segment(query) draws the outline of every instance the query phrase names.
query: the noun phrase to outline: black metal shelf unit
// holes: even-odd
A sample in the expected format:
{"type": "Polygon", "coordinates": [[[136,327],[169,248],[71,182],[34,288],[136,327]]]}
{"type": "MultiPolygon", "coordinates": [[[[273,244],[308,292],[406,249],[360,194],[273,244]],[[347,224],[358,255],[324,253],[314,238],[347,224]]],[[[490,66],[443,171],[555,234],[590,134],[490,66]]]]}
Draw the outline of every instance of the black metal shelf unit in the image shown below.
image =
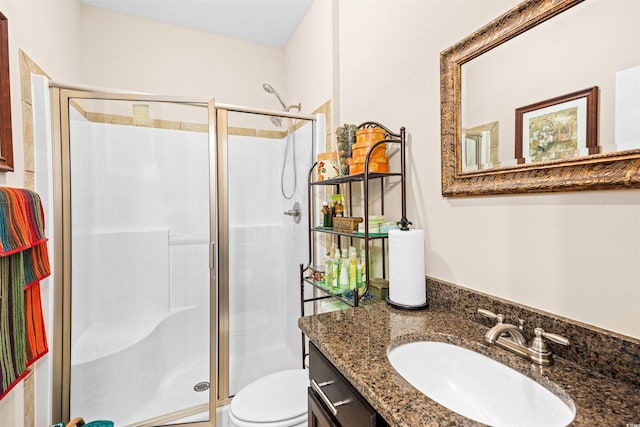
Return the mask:
{"type": "MultiPolygon", "coordinates": [[[[336,292],[322,283],[313,280],[313,273],[318,270],[313,267],[315,242],[314,235],[319,234],[330,234],[352,239],[362,239],[364,243],[365,257],[365,265],[370,266],[370,242],[374,240],[382,240],[382,260],[383,276],[385,276],[386,253],[385,246],[388,237],[387,233],[370,233],[369,218],[369,192],[372,181],[379,181],[381,198],[380,214],[384,215],[384,186],[386,178],[400,177],[401,183],[401,200],[402,216],[398,224],[400,228],[406,229],[410,223],[406,217],[406,187],[405,164],[406,134],[404,126],[396,133],[376,122],[365,122],[358,126],[359,129],[370,128],[374,127],[383,129],[387,133],[387,138],[377,142],[369,148],[365,160],[363,173],[341,176],[321,181],[313,181],[314,173],[317,163],[312,166],[308,175],[308,205],[309,241],[309,263],[305,266],[300,264],[301,308],[304,316],[304,303],[329,298],[335,298],[351,306],[358,306],[369,301],[363,300],[369,289],[371,274],[367,273],[363,293],[356,292],[336,292]],[[350,196],[352,192],[352,187],[353,183],[362,183],[362,194],[364,233],[356,232],[346,233],[323,227],[314,227],[312,222],[315,215],[313,189],[322,186],[335,186],[336,194],[340,194],[340,185],[347,184],[350,196]],[[374,149],[383,144],[399,144],[400,164],[400,171],[383,173],[369,172],[369,161],[374,149]],[[304,284],[308,284],[324,293],[319,297],[304,299],[304,284]]],[[[350,212],[353,212],[353,200],[349,197],[350,212]]]]}

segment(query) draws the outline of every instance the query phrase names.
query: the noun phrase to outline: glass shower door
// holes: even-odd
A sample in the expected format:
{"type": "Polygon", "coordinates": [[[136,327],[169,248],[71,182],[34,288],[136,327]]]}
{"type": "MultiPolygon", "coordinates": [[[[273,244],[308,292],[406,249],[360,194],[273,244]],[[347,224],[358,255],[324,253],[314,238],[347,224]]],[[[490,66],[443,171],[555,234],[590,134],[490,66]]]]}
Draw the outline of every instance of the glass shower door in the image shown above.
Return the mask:
{"type": "Polygon", "coordinates": [[[96,93],[62,90],[60,94],[61,131],[60,174],[63,202],[63,240],[65,307],[63,323],[67,393],[63,393],[63,410],[68,407],[68,417],[82,416],[86,421],[98,419],[114,420],[117,426],[168,425],[183,423],[191,425],[215,425],[216,389],[216,340],[211,338],[216,329],[215,225],[215,126],[213,100],[96,93]]]}
{"type": "Polygon", "coordinates": [[[220,398],[230,398],[252,382],[274,372],[301,368],[302,358],[300,329],[296,326],[300,313],[299,265],[308,263],[308,210],[307,179],[313,158],[314,134],[314,121],[307,116],[275,118],[269,114],[218,109],[219,188],[220,210],[219,220],[220,244],[224,249],[220,261],[220,398]]]}

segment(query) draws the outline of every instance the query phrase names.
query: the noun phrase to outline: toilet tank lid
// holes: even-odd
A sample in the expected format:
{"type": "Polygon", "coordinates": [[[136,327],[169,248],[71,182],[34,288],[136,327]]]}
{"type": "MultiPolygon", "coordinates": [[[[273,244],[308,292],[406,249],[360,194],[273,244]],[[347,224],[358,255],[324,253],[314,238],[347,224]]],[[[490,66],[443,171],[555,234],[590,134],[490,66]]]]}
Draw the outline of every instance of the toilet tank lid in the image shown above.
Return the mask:
{"type": "Polygon", "coordinates": [[[294,369],[272,373],[253,382],[236,394],[230,405],[230,411],[239,419],[251,422],[273,422],[297,417],[307,412],[307,389],[309,382],[307,369],[294,369]]]}

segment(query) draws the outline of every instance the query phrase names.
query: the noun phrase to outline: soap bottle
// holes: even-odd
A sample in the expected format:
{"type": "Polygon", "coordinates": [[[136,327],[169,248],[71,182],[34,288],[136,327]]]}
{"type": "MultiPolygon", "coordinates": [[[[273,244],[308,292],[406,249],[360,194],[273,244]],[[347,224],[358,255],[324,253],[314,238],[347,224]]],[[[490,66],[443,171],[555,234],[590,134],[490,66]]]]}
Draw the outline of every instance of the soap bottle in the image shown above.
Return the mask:
{"type": "Polygon", "coordinates": [[[349,264],[349,288],[353,290],[357,289],[357,261],[355,252],[350,255],[349,264]]]}
{"type": "Polygon", "coordinates": [[[334,244],[331,249],[330,253],[333,258],[332,267],[332,288],[336,291],[340,289],[339,277],[340,271],[340,253],[338,248],[334,244]]]}
{"type": "Polygon", "coordinates": [[[329,253],[326,257],[325,260],[325,285],[327,288],[331,288],[333,280],[332,281],[333,265],[332,267],[333,261],[329,253]]]}
{"type": "Polygon", "coordinates": [[[342,197],[339,197],[338,200],[337,200],[334,208],[336,217],[343,217],[344,213],[344,206],[342,202],[342,197]]]}
{"type": "Polygon", "coordinates": [[[349,267],[350,267],[349,263],[348,252],[347,248],[342,248],[342,255],[340,267],[339,278],[340,289],[345,290],[349,289],[349,267]]]}
{"type": "Polygon", "coordinates": [[[363,271],[364,264],[362,259],[361,258],[357,260],[356,271],[356,284],[358,288],[362,288],[366,285],[365,284],[363,280],[363,271]]]}
{"type": "Polygon", "coordinates": [[[365,249],[361,249],[360,263],[361,265],[361,283],[364,285],[366,282],[366,278],[368,267],[366,262],[365,249]]]}
{"type": "Polygon", "coordinates": [[[331,212],[327,201],[324,201],[322,205],[321,214],[322,212],[322,226],[326,228],[332,227],[331,226],[331,212]]]}

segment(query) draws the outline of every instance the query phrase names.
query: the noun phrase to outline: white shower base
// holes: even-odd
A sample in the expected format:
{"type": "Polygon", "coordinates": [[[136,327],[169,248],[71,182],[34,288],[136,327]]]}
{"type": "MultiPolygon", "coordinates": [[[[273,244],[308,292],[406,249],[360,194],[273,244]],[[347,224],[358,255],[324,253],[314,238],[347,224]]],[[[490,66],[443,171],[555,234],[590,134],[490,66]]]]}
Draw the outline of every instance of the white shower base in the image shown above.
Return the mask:
{"type": "Polygon", "coordinates": [[[196,331],[192,325],[203,324],[203,318],[208,319],[208,315],[202,308],[188,307],[166,313],[143,316],[125,321],[111,322],[93,326],[86,330],[74,346],[71,367],[71,415],[91,419],[111,419],[118,426],[123,426],[189,407],[209,402],[209,392],[195,392],[194,385],[200,382],[209,380],[209,343],[206,331],[196,331]]]}

